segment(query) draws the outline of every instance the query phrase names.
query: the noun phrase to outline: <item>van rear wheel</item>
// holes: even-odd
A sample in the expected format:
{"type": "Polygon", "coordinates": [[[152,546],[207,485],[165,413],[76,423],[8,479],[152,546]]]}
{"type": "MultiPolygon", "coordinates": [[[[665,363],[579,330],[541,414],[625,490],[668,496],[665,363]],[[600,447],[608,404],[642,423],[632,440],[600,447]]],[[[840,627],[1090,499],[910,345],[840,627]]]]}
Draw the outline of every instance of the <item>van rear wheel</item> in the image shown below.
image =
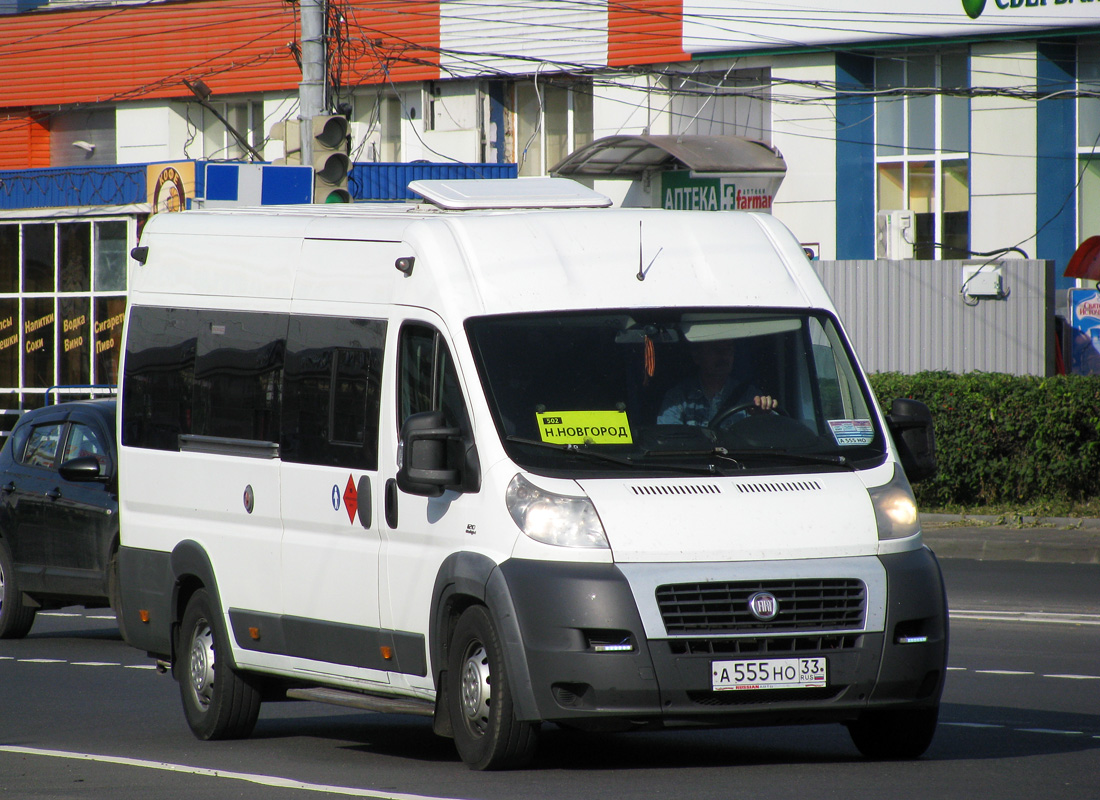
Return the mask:
{"type": "Polygon", "coordinates": [[[206,590],[197,590],[188,603],[181,624],[180,640],[175,665],[175,675],[180,687],[182,703],[189,726],[196,737],[202,740],[245,738],[253,731],[260,708],[261,694],[251,682],[231,668],[225,655],[229,645],[222,639],[213,602],[206,590]]]}
{"type": "Polygon", "coordinates": [[[12,557],[6,543],[0,539],[0,639],[19,639],[25,637],[33,625],[36,614],[36,609],[23,604],[12,557]]]}
{"type": "Polygon", "coordinates": [[[447,694],[456,747],[463,761],[472,769],[487,770],[522,767],[529,762],[534,753],[537,731],[535,724],[515,720],[512,692],[504,662],[503,647],[487,608],[475,604],[460,616],[450,643],[448,659],[447,694]]]}

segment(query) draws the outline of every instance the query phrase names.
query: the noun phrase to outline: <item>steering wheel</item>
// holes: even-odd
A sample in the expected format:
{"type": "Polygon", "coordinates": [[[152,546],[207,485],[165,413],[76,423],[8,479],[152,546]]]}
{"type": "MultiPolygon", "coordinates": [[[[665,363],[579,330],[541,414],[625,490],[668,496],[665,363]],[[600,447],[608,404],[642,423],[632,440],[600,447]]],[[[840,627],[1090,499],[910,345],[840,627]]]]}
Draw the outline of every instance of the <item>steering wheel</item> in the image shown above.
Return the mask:
{"type": "MultiPolygon", "coordinates": [[[[763,411],[752,401],[737,404],[722,411],[713,419],[708,423],[707,427],[712,428],[719,428],[728,419],[736,414],[755,409],[763,411]]],[[[789,418],[789,413],[777,407],[764,413],[780,414],[789,418]]]]}

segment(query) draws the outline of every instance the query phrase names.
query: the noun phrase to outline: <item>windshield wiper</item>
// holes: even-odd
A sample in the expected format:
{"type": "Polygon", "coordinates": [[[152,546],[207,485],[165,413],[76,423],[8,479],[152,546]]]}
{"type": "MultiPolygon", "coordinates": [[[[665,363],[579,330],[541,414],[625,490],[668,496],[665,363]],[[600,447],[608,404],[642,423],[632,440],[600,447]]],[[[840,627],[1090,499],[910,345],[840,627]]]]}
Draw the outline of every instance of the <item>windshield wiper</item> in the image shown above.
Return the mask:
{"type": "Polygon", "coordinates": [[[715,459],[719,459],[727,462],[739,469],[744,469],[744,465],[724,447],[712,447],[714,448],[667,450],[645,450],[641,458],[648,459],[655,457],[715,459]]]}
{"type": "Polygon", "coordinates": [[[842,455],[829,455],[793,452],[788,450],[773,448],[760,448],[762,449],[729,451],[728,454],[731,458],[742,459],[778,457],[800,462],[826,464],[854,469],[848,458],[842,455]]]}
{"type": "MultiPolygon", "coordinates": [[[[594,460],[635,468],[642,464],[639,460],[628,457],[619,457],[592,450],[587,445],[573,444],[562,444],[531,439],[510,435],[505,437],[506,441],[549,449],[564,453],[582,456],[594,460]]],[[[705,466],[693,466],[678,464],[662,464],[645,462],[645,466],[651,468],[693,474],[713,475],[717,469],[712,463],[705,466]]],[[[646,453],[643,458],[650,454],[646,453]]]]}

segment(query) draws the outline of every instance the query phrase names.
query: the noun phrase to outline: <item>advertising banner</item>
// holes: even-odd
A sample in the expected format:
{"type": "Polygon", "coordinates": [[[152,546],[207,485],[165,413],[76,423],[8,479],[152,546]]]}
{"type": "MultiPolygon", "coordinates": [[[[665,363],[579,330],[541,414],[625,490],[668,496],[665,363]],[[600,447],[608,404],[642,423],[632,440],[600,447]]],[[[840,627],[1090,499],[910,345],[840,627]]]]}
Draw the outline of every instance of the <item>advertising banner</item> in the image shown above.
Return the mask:
{"type": "Polygon", "coordinates": [[[898,39],[948,38],[978,35],[1007,34],[1067,28],[1094,27],[1100,24],[1100,2],[1065,0],[925,0],[919,3],[899,3],[893,0],[803,0],[780,4],[764,0],[734,2],[730,0],[683,0],[683,49],[690,53],[745,50],[775,50],[793,47],[898,39]]]}
{"type": "Polygon", "coordinates": [[[1072,374],[1100,375],[1100,289],[1071,289],[1070,294],[1072,337],[1072,374]]]}
{"type": "Polygon", "coordinates": [[[771,212],[774,196],[785,176],[781,173],[776,174],[758,173],[698,176],[689,170],[672,170],[660,173],[660,206],[666,209],[723,211],[730,210],[771,212]]]}

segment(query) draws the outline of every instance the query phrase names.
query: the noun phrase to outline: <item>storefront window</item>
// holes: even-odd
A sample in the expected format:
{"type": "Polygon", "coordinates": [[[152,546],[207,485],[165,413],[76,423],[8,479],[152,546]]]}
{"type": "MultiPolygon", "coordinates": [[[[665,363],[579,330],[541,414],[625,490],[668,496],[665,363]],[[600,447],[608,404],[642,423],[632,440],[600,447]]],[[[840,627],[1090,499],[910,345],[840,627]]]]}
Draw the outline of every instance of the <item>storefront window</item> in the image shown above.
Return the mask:
{"type": "Polygon", "coordinates": [[[95,275],[95,288],[96,292],[109,291],[124,291],[126,287],[127,241],[127,225],[124,220],[95,223],[94,265],[95,275]]]}
{"type": "Polygon", "coordinates": [[[94,383],[102,385],[116,385],[118,376],[118,370],[121,352],[123,324],[126,302],[124,297],[99,297],[95,302],[94,340],[95,344],[94,365],[94,383]]]}
{"type": "Polygon", "coordinates": [[[22,260],[23,282],[22,291],[27,292],[51,292],[55,290],[55,250],[54,246],[55,236],[55,226],[51,223],[44,224],[28,224],[23,226],[23,237],[22,260]]]}
{"type": "Polygon", "coordinates": [[[45,389],[55,385],[54,372],[54,356],[55,324],[54,297],[28,298],[23,300],[23,327],[24,337],[23,360],[23,379],[25,387],[45,389]]]}
{"type": "Polygon", "coordinates": [[[514,148],[520,176],[541,176],[575,149],[591,141],[593,137],[591,84],[586,82],[562,86],[540,81],[536,88],[534,82],[517,84],[515,88],[515,106],[516,122],[514,148]]]}
{"type": "Polygon", "coordinates": [[[91,223],[63,223],[58,225],[58,235],[60,284],[59,290],[63,292],[77,292],[90,290],[91,256],[91,223]]]}
{"type": "Polygon", "coordinates": [[[877,211],[907,210],[914,213],[914,256],[919,259],[962,258],[969,254],[969,100],[961,90],[969,85],[968,56],[961,53],[893,53],[880,57],[876,64],[876,90],[880,93],[875,104],[877,178],[877,211]]]}
{"type": "Polygon", "coordinates": [[[13,293],[18,291],[19,279],[19,226],[14,224],[1,224],[0,229],[0,292],[13,293]]]}
{"type": "Polygon", "coordinates": [[[61,325],[58,331],[57,349],[59,365],[59,385],[82,385],[90,383],[90,354],[92,343],[91,333],[90,302],[86,296],[78,298],[62,298],[59,302],[61,325]]]}
{"type": "Polygon", "coordinates": [[[114,386],[117,380],[130,245],[135,237],[135,219],[82,219],[0,223],[0,443],[13,415],[3,413],[39,407],[45,403],[104,394],[104,390],[89,385],[114,386]]]}

